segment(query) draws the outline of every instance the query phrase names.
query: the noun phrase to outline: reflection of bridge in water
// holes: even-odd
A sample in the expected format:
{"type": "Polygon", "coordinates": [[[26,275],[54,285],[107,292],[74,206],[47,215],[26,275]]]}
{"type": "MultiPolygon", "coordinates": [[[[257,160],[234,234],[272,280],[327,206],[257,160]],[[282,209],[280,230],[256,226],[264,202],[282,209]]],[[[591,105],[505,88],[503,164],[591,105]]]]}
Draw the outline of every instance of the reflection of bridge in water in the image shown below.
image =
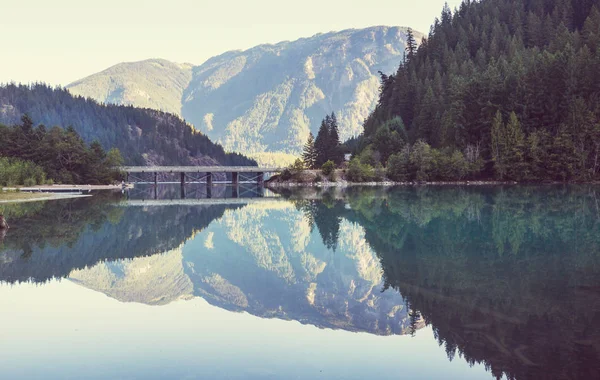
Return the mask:
{"type": "Polygon", "coordinates": [[[223,200],[247,199],[273,199],[278,197],[278,196],[262,186],[255,183],[243,183],[235,185],[231,184],[215,184],[210,186],[200,183],[193,183],[182,186],[169,186],[168,182],[155,185],[149,184],[140,184],[131,188],[124,190],[126,197],[128,201],[147,201],[151,200],[158,201],[174,201],[187,200],[194,201],[215,199],[221,202],[203,202],[206,204],[224,203],[223,200]]]}
{"type": "Polygon", "coordinates": [[[156,200],[152,199],[146,200],[128,200],[120,202],[119,205],[126,206],[139,206],[143,207],[150,206],[187,206],[210,205],[243,205],[274,202],[286,202],[285,198],[281,197],[264,197],[262,198],[216,198],[194,199],[176,199],[168,200],[160,199],[156,200]]]}

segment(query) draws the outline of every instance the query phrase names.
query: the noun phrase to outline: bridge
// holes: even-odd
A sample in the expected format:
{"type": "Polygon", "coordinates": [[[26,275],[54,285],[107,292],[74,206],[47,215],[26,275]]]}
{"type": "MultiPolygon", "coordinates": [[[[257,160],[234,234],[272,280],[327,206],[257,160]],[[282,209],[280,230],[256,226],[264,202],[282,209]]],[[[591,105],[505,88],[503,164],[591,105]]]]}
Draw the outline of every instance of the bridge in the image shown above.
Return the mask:
{"type": "Polygon", "coordinates": [[[127,177],[127,182],[149,182],[141,177],[142,174],[149,173],[153,176],[153,182],[158,185],[159,181],[158,178],[159,174],[179,174],[181,186],[187,183],[205,183],[210,186],[214,183],[213,178],[215,173],[220,173],[225,175],[225,181],[219,181],[219,183],[229,183],[236,185],[240,183],[240,176],[243,182],[255,182],[262,185],[265,173],[276,173],[281,172],[282,168],[272,167],[238,166],[127,166],[119,168],[121,172],[126,173],[127,177]],[[228,174],[230,174],[230,180],[228,180],[228,174]]]}
{"type": "Polygon", "coordinates": [[[181,185],[181,198],[185,198],[185,185],[189,183],[202,183],[206,184],[208,198],[211,198],[211,189],[214,184],[225,184],[234,186],[234,194],[237,194],[240,183],[248,184],[249,183],[261,186],[264,184],[264,178],[266,173],[279,173],[283,169],[276,167],[238,166],[127,166],[118,168],[121,172],[126,173],[127,183],[152,183],[156,186],[160,183],[173,183],[166,181],[159,181],[159,174],[175,174],[179,176],[179,182],[181,185]],[[220,174],[216,179],[214,174],[220,174]]]}

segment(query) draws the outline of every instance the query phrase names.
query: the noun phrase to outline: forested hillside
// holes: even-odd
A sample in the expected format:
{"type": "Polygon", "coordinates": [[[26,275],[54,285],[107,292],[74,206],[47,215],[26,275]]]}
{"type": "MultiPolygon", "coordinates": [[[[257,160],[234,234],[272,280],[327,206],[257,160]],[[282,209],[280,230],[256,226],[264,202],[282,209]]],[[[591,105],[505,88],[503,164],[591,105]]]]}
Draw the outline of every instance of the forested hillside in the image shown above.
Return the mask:
{"type": "Polygon", "coordinates": [[[11,84],[0,88],[0,123],[11,125],[19,123],[23,114],[28,114],[32,120],[49,128],[53,126],[71,127],[88,143],[97,140],[105,150],[117,148],[121,151],[126,164],[171,164],[175,165],[196,164],[249,165],[255,162],[239,154],[226,154],[221,146],[211,142],[207,136],[195,130],[178,116],[154,110],[136,108],[129,106],[102,105],[93,100],[80,97],[74,97],[65,89],[49,87],[41,84],[29,86],[11,84]]]}
{"type": "Polygon", "coordinates": [[[10,127],[0,124],[0,186],[13,186],[22,184],[29,186],[55,182],[71,184],[107,184],[122,178],[121,173],[114,169],[124,163],[119,149],[113,148],[107,153],[96,140],[88,146],[72,127],[65,129],[55,126],[49,129],[42,125],[34,127],[34,122],[25,114],[20,124],[10,127]]]}
{"type": "Polygon", "coordinates": [[[359,142],[360,161],[367,162],[375,160],[388,167],[388,175],[401,180],[477,177],[524,181],[555,180],[592,180],[600,178],[600,0],[467,0],[455,11],[445,8],[432,27],[429,35],[417,49],[415,44],[408,44],[406,57],[395,75],[382,77],[381,93],[377,107],[364,124],[364,134],[359,142]],[[440,174],[440,158],[455,158],[454,173],[440,174]]]}

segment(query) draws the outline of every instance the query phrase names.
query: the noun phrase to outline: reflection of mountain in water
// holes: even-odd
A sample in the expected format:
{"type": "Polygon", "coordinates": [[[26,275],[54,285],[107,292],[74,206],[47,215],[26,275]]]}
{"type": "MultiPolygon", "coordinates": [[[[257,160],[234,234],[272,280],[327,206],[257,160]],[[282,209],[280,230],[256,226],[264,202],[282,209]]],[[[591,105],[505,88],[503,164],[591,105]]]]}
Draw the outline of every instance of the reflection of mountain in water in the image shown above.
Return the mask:
{"type": "Polygon", "coordinates": [[[408,329],[408,313],[400,294],[392,291],[382,292],[382,272],[377,258],[364,239],[364,232],[360,226],[347,222],[341,224],[337,251],[326,249],[317,232],[312,230],[303,213],[295,209],[291,203],[279,203],[266,209],[259,206],[248,206],[243,209],[224,213],[223,218],[213,223],[183,247],[185,269],[194,284],[195,294],[205,298],[211,303],[229,310],[244,311],[262,317],[290,319],[323,327],[338,328],[354,331],[366,331],[378,334],[401,334],[408,329]]]}
{"type": "Polygon", "coordinates": [[[122,302],[138,302],[153,305],[164,305],[179,299],[191,299],[193,292],[193,285],[187,275],[183,271],[181,246],[171,251],[165,253],[144,257],[99,263],[90,268],[75,270],[69,274],[69,279],[81,285],[103,293],[122,302]]]}
{"type": "Polygon", "coordinates": [[[291,319],[317,326],[383,334],[402,334],[409,328],[408,312],[400,294],[394,291],[380,292],[383,287],[381,267],[374,253],[365,242],[363,228],[334,216],[337,225],[328,228],[327,207],[320,205],[319,232],[311,227],[311,218],[288,202],[276,202],[245,206],[215,206],[121,207],[111,199],[92,199],[47,204],[32,214],[14,218],[15,234],[11,233],[0,250],[0,279],[11,282],[28,280],[43,282],[51,278],[69,276],[72,281],[124,302],[138,302],[155,305],[163,305],[179,299],[189,299],[192,295],[201,296],[217,306],[236,311],[246,311],[257,316],[291,319]],[[66,211],[69,216],[61,217],[50,232],[42,229],[55,216],[66,211]],[[51,232],[65,229],[64,240],[51,232]],[[333,244],[334,234],[339,243],[333,244]]]}

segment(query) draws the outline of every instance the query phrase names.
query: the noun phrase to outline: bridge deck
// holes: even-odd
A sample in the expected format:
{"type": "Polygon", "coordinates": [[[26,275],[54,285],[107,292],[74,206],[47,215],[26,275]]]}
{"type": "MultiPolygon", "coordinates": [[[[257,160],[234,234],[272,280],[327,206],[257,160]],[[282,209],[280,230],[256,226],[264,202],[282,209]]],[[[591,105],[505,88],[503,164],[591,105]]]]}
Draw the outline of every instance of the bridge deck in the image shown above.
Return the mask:
{"type": "Polygon", "coordinates": [[[238,166],[127,166],[119,168],[121,171],[129,173],[208,173],[206,172],[215,173],[233,173],[235,172],[240,173],[267,173],[280,172],[281,168],[270,167],[238,166]]]}

